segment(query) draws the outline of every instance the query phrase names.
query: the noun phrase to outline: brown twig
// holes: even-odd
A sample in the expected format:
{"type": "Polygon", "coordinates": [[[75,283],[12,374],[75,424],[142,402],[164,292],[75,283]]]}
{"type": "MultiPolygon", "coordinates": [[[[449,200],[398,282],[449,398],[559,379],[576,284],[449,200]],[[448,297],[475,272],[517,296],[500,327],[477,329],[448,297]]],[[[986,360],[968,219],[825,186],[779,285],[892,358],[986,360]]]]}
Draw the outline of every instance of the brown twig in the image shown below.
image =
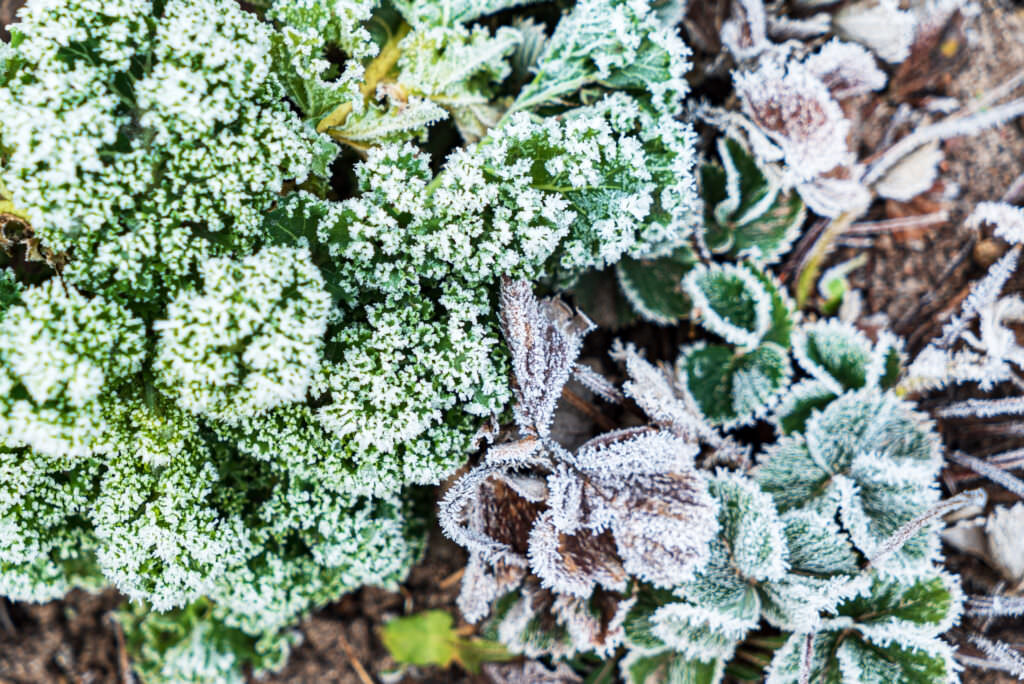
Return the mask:
{"type": "Polygon", "coordinates": [[[343,632],[338,634],[338,641],[349,660],[350,664],[358,677],[363,684],[375,684],[372,678],[357,658],[354,649],[345,637],[343,632]]]}
{"type": "Polygon", "coordinates": [[[439,589],[446,590],[461,580],[466,569],[463,567],[452,573],[441,581],[439,584],[439,589]]]}
{"type": "Polygon", "coordinates": [[[562,392],[562,397],[574,407],[585,414],[604,430],[608,431],[616,429],[617,425],[592,405],[567,387],[563,387],[562,392]]]}
{"type": "Polygon", "coordinates": [[[118,664],[122,682],[124,684],[135,684],[135,680],[126,647],[124,634],[120,623],[112,613],[107,613],[106,618],[114,632],[115,640],[117,648],[118,664]]]}

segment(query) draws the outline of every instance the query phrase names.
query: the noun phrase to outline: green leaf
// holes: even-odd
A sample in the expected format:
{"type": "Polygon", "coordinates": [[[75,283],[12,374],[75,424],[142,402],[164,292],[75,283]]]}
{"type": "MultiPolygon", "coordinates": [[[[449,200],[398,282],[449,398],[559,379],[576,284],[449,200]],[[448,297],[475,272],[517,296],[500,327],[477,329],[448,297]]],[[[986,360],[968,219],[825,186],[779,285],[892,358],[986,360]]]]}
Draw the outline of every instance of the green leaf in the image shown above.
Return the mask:
{"type": "Polygon", "coordinates": [[[714,264],[710,266],[697,265],[692,268],[683,280],[683,287],[690,298],[703,326],[708,330],[734,345],[751,347],[757,345],[771,327],[772,301],[768,291],[759,279],[744,267],[730,264],[720,265],[714,264]]]}
{"type": "Polygon", "coordinates": [[[912,646],[904,646],[894,643],[883,646],[855,639],[848,639],[843,642],[837,653],[840,666],[848,671],[859,672],[857,682],[865,684],[940,684],[949,681],[955,671],[951,666],[948,656],[940,652],[932,652],[912,646]]]}
{"type": "Polygon", "coordinates": [[[723,345],[695,346],[684,352],[677,363],[677,377],[689,390],[706,418],[717,424],[744,424],[764,414],[772,402],[785,387],[791,374],[790,362],[784,349],[773,343],[768,342],[743,355],[723,345]]]}
{"type": "Polygon", "coordinates": [[[639,652],[631,653],[620,665],[622,677],[628,684],[717,684],[722,680],[724,668],[722,660],[713,660],[709,662],[703,662],[699,660],[689,660],[674,651],[665,651],[651,655],[640,655],[639,652]]]}
{"type": "Polygon", "coordinates": [[[411,616],[392,619],[381,628],[381,639],[385,646],[396,661],[403,664],[449,666],[456,658],[456,643],[458,638],[453,629],[453,617],[443,610],[430,610],[411,616]]]}
{"type": "Polygon", "coordinates": [[[411,616],[392,619],[381,628],[381,640],[392,656],[398,663],[410,665],[436,665],[445,668],[456,662],[472,674],[478,672],[482,663],[506,661],[514,658],[501,643],[480,639],[468,639],[461,636],[453,629],[453,617],[443,610],[430,610],[411,616]]]}
{"type": "MultiPolygon", "coordinates": [[[[942,684],[953,679],[956,671],[951,648],[938,636],[951,626],[959,613],[961,597],[957,582],[946,574],[931,574],[906,584],[878,580],[877,576],[858,596],[845,602],[838,610],[838,617],[824,620],[813,638],[811,680],[839,684],[942,684]]],[[[766,684],[788,684],[795,681],[800,671],[805,634],[793,634],[775,656],[770,666],[766,684]]]]}
{"type": "Polygon", "coordinates": [[[756,478],[763,490],[771,494],[779,510],[785,511],[802,506],[823,493],[832,475],[831,471],[812,457],[804,438],[799,436],[784,438],[774,445],[769,447],[756,471],[756,478]]]}
{"type": "Polygon", "coordinates": [[[863,388],[868,382],[870,369],[873,358],[871,344],[864,334],[851,326],[834,319],[804,325],[801,329],[794,343],[794,354],[799,364],[809,373],[838,394],[846,390],[863,388]]]}
{"type": "Polygon", "coordinates": [[[681,286],[683,278],[699,260],[689,247],[685,246],[675,251],[672,255],[656,259],[633,259],[627,256],[616,265],[616,273],[623,292],[635,311],[647,320],[664,325],[671,325],[689,314],[692,306],[690,299],[681,286]]]}
{"type": "Polygon", "coordinates": [[[770,318],[770,325],[761,340],[773,342],[786,349],[790,348],[792,330],[794,326],[794,306],[781,284],[769,272],[750,262],[745,262],[741,264],[762,284],[769,295],[771,303],[770,318]]]}
{"type": "Polygon", "coordinates": [[[775,421],[782,434],[787,435],[804,431],[808,420],[814,411],[822,410],[838,396],[823,383],[814,379],[805,379],[792,386],[787,394],[783,399],[775,415],[775,421]]]}
{"type": "Polygon", "coordinates": [[[796,192],[780,192],[779,186],[768,178],[738,141],[720,138],[718,146],[723,167],[711,164],[703,166],[701,170],[701,189],[705,203],[704,240],[712,252],[736,258],[748,258],[762,264],[774,263],[789,247],[798,234],[806,215],[805,205],[796,192]]]}

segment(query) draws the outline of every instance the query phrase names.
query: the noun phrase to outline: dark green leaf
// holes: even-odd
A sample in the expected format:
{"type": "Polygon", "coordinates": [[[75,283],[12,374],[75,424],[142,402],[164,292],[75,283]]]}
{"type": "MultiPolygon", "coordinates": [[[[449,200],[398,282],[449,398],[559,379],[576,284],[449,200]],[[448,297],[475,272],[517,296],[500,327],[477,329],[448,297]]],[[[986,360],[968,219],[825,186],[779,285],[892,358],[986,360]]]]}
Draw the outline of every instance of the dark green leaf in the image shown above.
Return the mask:
{"type": "Polygon", "coordinates": [[[692,305],[681,284],[682,279],[697,262],[696,256],[689,247],[682,247],[668,257],[648,260],[637,260],[627,257],[618,263],[616,271],[623,292],[635,311],[648,320],[665,325],[673,324],[690,313],[692,305]]]}

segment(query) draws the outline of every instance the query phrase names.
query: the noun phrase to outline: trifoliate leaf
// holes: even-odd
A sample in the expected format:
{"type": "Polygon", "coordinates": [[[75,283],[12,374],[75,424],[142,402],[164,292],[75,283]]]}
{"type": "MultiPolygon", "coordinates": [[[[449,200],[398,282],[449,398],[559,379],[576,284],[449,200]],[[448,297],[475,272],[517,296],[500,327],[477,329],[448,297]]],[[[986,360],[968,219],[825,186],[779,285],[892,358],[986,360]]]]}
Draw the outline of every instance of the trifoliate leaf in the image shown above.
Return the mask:
{"type": "Polygon", "coordinates": [[[669,256],[650,260],[639,260],[626,257],[616,265],[616,273],[622,290],[632,307],[645,319],[664,325],[673,324],[690,313],[692,306],[689,296],[683,291],[682,279],[699,260],[689,247],[682,247],[669,256]]]}

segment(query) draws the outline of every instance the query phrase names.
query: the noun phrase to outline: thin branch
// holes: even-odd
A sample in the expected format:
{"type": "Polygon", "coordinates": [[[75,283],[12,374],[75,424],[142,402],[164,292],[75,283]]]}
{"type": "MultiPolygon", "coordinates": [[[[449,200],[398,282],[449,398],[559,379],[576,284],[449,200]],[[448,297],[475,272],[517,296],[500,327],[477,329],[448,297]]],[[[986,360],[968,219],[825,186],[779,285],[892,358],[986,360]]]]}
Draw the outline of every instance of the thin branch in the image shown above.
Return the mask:
{"type": "Polygon", "coordinates": [[[854,223],[843,233],[843,237],[859,235],[873,235],[884,234],[940,225],[949,221],[949,212],[944,210],[931,213],[876,221],[865,221],[854,223]]]}
{"type": "Polygon", "coordinates": [[[996,595],[987,596],[979,595],[969,596],[965,604],[965,610],[968,615],[990,617],[1007,617],[1024,615],[1024,597],[996,595]]]}
{"type": "Polygon", "coordinates": [[[811,632],[805,636],[803,646],[801,664],[799,675],[799,684],[810,684],[812,671],[813,655],[813,646],[815,634],[811,632]]]}
{"type": "Polygon", "coordinates": [[[1024,99],[1017,99],[1006,104],[995,107],[983,112],[961,117],[952,117],[935,124],[921,128],[901,139],[887,150],[869,167],[861,181],[866,185],[870,185],[877,181],[890,169],[905,157],[923,145],[931,142],[944,140],[955,137],[975,134],[983,130],[999,125],[1024,114],[1024,99]]]}
{"type": "Polygon", "coordinates": [[[121,676],[121,680],[123,684],[135,684],[135,679],[127,651],[122,626],[113,613],[107,613],[106,618],[114,632],[115,640],[117,649],[118,663],[121,676]]]}
{"type": "Polygon", "coordinates": [[[955,451],[949,455],[950,460],[966,467],[1015,494],[1019,497],[1024,498],[1024,481],[985,461],[960,451],[955,451]]]}
{"type": "Polygon", "coordinates": [[[938,518],[967,506],[984,506],[987,498],[986,493],[979,488],[961,493],[937,503],[924,513],[903,525],[883,543],[869,560],[865,570],[877,565],[901,548],[926,525],[938,518]]]}
{"type": "Polygon", "coordinates": [[[339,632],[338,641],[349,660],[350,664],[358,677],[363,684],[375,684],[375,682],[357,658],[354,649],[345,637],[343,632],[339,632]]]}
{"type": "Polygon", "coordinates": [[[990,640],[980,635],[971,635],[969,639],[989,657],[994,662],[999,664],[1001,668],[1019,678],[1024,678],[1024,658],[1017,650],[1002,642],[990,640]]]}

